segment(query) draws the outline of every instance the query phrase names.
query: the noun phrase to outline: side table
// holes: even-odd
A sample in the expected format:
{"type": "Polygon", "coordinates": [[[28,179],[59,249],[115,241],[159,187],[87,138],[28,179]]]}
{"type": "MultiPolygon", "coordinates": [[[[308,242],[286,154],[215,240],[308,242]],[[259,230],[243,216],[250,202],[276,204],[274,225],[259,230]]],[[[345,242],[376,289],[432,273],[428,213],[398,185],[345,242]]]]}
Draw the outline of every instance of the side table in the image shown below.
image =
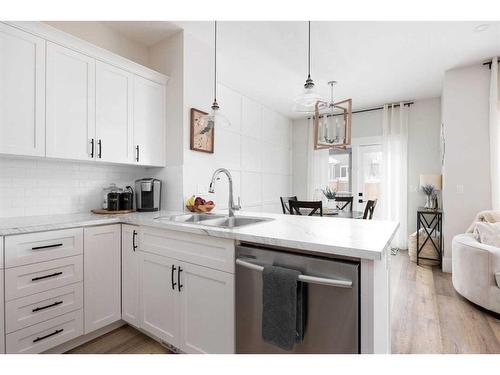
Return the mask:
{"type": "Polygon", "coordinates": [[[428,209],[423,207],[417,208],[417,265],[419,264],[419,260],[422,259],[438,261],[440,266],[442,265],[443,249],[442,217],[444,213],[439,209],[428,209]],[[420,256],[420,253],[429,240],[436,251],[437,258],[431,258],[420,256]],[[424,240],[420,241],[420,229],[423,229],[424,233],[424,240]]]}

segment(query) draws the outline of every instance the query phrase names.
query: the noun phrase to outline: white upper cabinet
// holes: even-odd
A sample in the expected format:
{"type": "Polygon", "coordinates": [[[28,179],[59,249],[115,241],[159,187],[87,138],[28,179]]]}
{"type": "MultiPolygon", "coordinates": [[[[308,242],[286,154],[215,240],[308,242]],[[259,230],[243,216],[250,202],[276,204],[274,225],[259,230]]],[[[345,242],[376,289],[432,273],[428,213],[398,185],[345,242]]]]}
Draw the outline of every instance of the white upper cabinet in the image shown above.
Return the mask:
{"type": "Polygon", "coordinates": [[[148,80],[138,76],[134,76],[134,111],[133,115],[134,121],[133,134],[135,157],[137,163],[142,165],[161,166],[165,166],[165,97],[166,93],[164,85],[148,80]]]}
{"type": "Polygon", "coordinates": [[[104,161],[122,163],[131,163],[134,161],[133,156],[132,136],[133,82],[133,75],[125,70],[116,67],[99,61],[96,61],[96,154],[98,159],[104,161]]]}
{"type": "Polygon", "coordinates": [[[0,153],[30,156],[45,156],[45,40],[15,28],[0,23],[0,153]]]}
{"type": "Polygon", "coordinates": [[[46,109],[46,157],[52,157],[85,160],[92,159],[95,151],[95,59],[61,46],[47,42],[46,109]]]}
{"type": "Polygon", "coordinates": [[[96,330],[121,319],[121,228],[120,224],[84,228],[84,310],[85,334],[96,330]]]}

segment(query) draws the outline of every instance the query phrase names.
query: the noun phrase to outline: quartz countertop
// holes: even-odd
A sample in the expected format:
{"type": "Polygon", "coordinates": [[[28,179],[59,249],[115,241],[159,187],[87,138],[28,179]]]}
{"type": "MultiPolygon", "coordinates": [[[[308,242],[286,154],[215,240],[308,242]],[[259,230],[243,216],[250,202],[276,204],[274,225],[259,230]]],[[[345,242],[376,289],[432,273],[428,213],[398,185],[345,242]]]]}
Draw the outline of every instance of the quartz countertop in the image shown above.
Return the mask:
{"type": "MultiPolygon", "coordinates": [[[[231,229],[161,220],[156,219],[160,217],[181,214],[183,212],[165,211],[151,213],[134,213],[122,215],[99,215],[90,213],[6,218],[0,219],[0,236],[5,236],[26,233],[80,227],[120,223],[154,227],[236,240],[266,245],[286,247],[306,252],[327,255],[337,255],[374,260],[382,260],[382,255],[395,234],[399,224],[391,221],[346,219],[342,218],[301,216],[248,212],[241,211],[236,215],[268,218],[272,220],[231,229]]],[[[227,214],[227,211],[220,211],[216,213],[227,214]]]]}

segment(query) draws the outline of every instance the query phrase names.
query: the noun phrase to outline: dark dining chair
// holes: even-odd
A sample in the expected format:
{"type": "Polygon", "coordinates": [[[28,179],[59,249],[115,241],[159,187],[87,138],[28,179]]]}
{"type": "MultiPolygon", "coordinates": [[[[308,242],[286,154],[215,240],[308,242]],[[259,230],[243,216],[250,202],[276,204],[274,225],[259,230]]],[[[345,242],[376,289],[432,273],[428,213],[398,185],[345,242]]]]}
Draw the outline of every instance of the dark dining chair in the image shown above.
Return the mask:
{"type": "Polygon", "coordinates": [[[322,203],[322,201],[303,201],[291,200],[289,201],[290,213],[292,215],[302,215],[300,209],[304,208],[307,209],[311,209],[311,210],[308,214],[308,216],[312,216],[316,214],[319,209],[319,216],[323,216],[322,203]]]}
{"type": "Polygon", "coordinates": [[[281,204],[282,206],[283,214],[288,214],[290,213],[289,202],[290,200],[297,201],[297,196],[291,196],[289,197],[280,197],[281,204]]]}
{"type": "Polygon", "coordinates": [[[348,211],[352,211],[353,201],[353,197],[351,196],[338,196],[336,197],[335,198],[335,202],[336,208],[340,210],[344,210],[347,206],[348,207],[348,211]]]}
{"type": "Polygon", "coordinates": [[[377,204],[377,199],[373,200],[368,200],[366,204],[364,212],[363,219],[366,219],[371,220],[373,217],[374,210],[377,204]]]}

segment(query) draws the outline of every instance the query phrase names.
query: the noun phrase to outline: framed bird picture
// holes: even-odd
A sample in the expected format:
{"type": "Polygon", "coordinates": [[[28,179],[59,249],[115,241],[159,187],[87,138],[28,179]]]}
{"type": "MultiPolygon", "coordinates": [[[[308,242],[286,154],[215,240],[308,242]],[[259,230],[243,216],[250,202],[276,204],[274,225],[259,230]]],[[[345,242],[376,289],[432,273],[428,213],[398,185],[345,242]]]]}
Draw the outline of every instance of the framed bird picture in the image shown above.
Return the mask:
{"type": "Polygon", "coordinates": [[[191,107],[190,134],[190,149],[192,150],[204,152],[209,153],[214,153],[214,128],[205,126],[200,120],[202,116],[207,115],[207,113],[191,107]]]}

